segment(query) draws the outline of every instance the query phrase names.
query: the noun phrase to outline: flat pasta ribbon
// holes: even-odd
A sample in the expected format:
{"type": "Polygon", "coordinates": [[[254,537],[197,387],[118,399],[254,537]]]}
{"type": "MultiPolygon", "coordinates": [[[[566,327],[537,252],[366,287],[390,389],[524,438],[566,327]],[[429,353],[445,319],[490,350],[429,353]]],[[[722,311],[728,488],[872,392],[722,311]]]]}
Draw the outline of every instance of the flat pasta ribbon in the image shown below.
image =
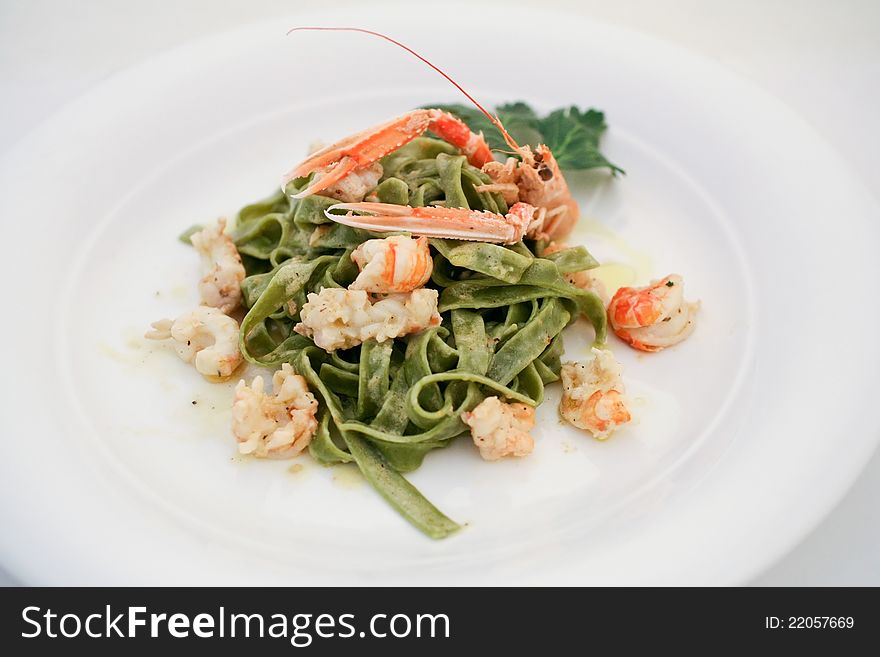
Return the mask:
{"type": "MultiPolygon", "coordinates": [[[[444,447],[468,429],[460,417],[491,395],[537,407],[544,399],[544,386],[559,379],[563,329],[582,315],[594,326],[597,344],[606,340],[605,308],[595,293],[572,286],[564,275],[597,267],[598,263],[583,247],[568,248],[545,258],[536,256],[540,245],[521,242],[511,246],[440,239],[429,240],[435,268],[428,286],[438,290],[442,324],[422,332],[379,343],[373,339],[349,350],[327,353],[293,330],[308,294],[326,287],[347,287],[358,274],[350,253],[373,235],[331,222],[323,213],[336,199],[314,195],[297,201],[280,192],[240,210],[233,235],[248,274],[241,286],[247,313],[241,325],[240,348],[247,361],[272,368],[288,362],[305,379],[320,402],[319,426],[309,448],[312,456],[323,464],[355,462],[372,486],[411,523],[433,538],[443,538],[460,527],[439,511],[402,476],[418,467],[429,452],[444,447]]],[[[422,206],[431,204],[507,213],[507,206],[500,194],[475,191],[491,180],[448,143],[436,139],[419,138],[382,159],[384,174],[375,192],[381,202],[422,206]]],[[[286,192],[294,193],[308,184],[308,178],[292,181],[286,192]]]]}

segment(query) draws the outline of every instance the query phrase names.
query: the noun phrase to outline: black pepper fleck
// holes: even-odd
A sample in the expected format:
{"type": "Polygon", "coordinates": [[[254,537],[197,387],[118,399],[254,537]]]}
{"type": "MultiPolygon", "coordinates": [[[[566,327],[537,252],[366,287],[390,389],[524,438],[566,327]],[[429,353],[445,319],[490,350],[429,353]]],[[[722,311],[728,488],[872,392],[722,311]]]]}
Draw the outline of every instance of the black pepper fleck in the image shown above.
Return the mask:
{"type": "Polygon", "coordinates": [[[674,282],[672,281],[668,281],[666,284],[667,287],[672,287],[674,286],[674,282]]]}

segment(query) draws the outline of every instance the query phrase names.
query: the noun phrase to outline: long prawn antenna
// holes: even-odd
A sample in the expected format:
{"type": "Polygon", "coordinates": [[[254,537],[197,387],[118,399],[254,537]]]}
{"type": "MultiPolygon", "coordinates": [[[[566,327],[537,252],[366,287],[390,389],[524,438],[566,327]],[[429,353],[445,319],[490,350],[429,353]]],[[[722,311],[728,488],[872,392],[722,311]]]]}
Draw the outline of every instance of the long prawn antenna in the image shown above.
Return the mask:
{"type": "Polygon", "coordinates": [[[286,35],[299,31],[337,31],[362,33],[383,39],[401,48],[417,58],[441,75],[465,96],[469,100],[498,128],[507,144],[516,151],[520,151],[520,147],[508,132],[499,119],[486,110],[479,102],[448,74],[423,56],[408,46],[382,33],[363,28],[351,27],[304,26],[291,28],[286,35]]]}

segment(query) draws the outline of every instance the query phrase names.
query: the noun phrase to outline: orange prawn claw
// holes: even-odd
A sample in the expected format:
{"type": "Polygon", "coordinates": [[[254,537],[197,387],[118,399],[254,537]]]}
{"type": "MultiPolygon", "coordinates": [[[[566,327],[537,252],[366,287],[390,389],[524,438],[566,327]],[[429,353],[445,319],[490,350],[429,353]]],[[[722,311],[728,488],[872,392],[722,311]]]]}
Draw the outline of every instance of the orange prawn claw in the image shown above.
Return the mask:
{"type": "Polygon", "coordinates": [[[481,134],[472,133],[464,122],[450,114],[437,109],[421,109],[411,111],[383,124],[364,130],[318,150],[295,167],[283,177],[282,187],[286,186],[290,181],[317,172],[321,172],[308,187],[295,194],[292,198],[302,198],[323,191],[354,171],[369,166],[430,130],[461,150],[473,166],[480,167],[493,159],[492,153],[481,134]]]}
{"type": "MultiPolygon", "coordinates": [[[[431,123],[427,128],[461,149],[472,165],[482,169],[492,180],[492,184],[482,185],[478,191],[502,193],[509,206],[518,201],[540,208],[542,215],[540,225],[530,236],[536,239],[560,239],[569,234],[579,217],[579,210],[556,160],[545,144],[533,148],[518,145],[497,116],[492,114],[475,98],[447,73],[410,47],[385,34],[360,27],[300,26],[289,30],[288,34],[301,31],[355,32],[380,38],[408,52],[445,78],[485,115],[500,132],[505,142],[520,159],[510,158],[506,164],[496,162],[482,134],[474,134],[464,122],[449,114],[436,109],[415,111],[431,113],[431,123]]],[[[307,175],[324,167],[333,167],[332,171],[322,170],[309,187],[293,197],[298,198],[320,192],[347,175],[346,171],[357,172],[359,168],[375,162],[393,148],[369,159],[366,146],[361,153],[351,141],[359,136],[376,137],[380,142],[387,136],[389,143],[401,146],[421,134],[425,129],[399,142],[387,135],[383,136],[380,129],[391,124],[387,124],[377,129],[369,130],[325,149],[308,159],[285,177],[285,184],[295,177],[307,175]],[[344,157],[348,157],[358,162],[354,169],[342,168],[352,166],[344,157]]],[[[410,113],[394,121],[400,121],[415,113],[410,113]]]]}
{"type": "Polygon", "coordinates": [[[540,213],[534,207],[524,203],[515,204],[507,215],[461,208],[427,207],[413,207],[382,203],[362,202],[358,203],[337,203],[325,210],[325,215],[335,222],[355,228],[378,232],[409,232],[416,235],[431,237],[510,244],[520,242],[536,221],[540,221],[540,213]],[[344,215],[333,213],[340,210],[348,212],[344,215]],[[367,213],[355,216],[354,212],[367,213]]]}
{"type": "Polygon", "coordinates": [[[467,157],[469,163],[475,167],[482,168],[485,164],[494,160],[491,150],[481,133],[473,133],[465,123],[451,114],[437,110],[430,110],[438,113],[433,120],[430,129],[443,139],[459,148],[467,157]]]}

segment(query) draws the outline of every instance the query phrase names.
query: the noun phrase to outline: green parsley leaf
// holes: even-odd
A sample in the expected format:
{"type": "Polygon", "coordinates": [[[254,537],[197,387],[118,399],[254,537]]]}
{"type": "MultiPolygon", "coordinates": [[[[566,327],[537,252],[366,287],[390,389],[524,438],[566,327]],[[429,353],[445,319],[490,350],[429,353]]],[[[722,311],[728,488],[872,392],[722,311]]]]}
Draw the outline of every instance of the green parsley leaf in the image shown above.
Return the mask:
{"type": "MultiPolygon", "coordinates": [[[[496,112],[500,120],[517,143],[536,146],[540,143],[546,144],[554,155],[561,169],[584,170],[594,168],[608,168],[612,174],[625,173],[622,169],[608,160],[599,150],[599,140],[607,128],[603,112],[591,108],[584,111],[575,106],[555,110],[545,117],[540,117],[524,101],[498,105],[496,112]]],[[[500,132],[490,120],[476,108],[461,104],[425,106],[439,108],[460,118],[475,132],[482,132],[491,149],[498,150],[509,150],[500,132]]]]}

